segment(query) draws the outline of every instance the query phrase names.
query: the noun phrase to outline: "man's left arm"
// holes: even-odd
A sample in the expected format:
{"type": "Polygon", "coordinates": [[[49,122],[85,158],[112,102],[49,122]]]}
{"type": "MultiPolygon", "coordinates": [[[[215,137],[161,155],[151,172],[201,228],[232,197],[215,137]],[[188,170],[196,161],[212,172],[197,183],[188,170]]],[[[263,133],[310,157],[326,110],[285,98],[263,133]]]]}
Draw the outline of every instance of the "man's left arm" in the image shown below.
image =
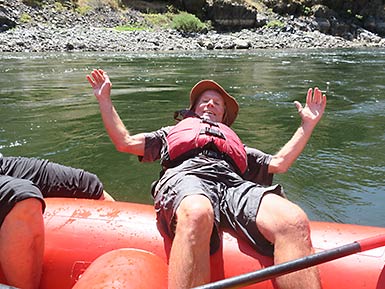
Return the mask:
{"type": "Polygon", "coordinates": [[[289,141],[273,156],[269,164],[268,171],[270,173],[282,173],[286,172],[299,156],[302,152],[308,142],[315,127],[322,117],[325,110],[327,100],[325,95],[316,87],[314,90],[310,88],[307,93],[305,108],[297,101],[294,102],[302,121],[300,126],[289,141]]]}

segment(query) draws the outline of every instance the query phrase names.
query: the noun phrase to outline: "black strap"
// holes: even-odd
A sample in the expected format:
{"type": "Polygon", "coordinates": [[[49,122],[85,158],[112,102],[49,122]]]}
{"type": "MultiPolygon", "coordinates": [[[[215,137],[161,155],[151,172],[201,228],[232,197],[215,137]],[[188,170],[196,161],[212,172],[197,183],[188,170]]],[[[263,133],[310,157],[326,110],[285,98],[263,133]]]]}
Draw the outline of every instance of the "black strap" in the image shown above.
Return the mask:
{"type": "Polygon", "coordinates": [[[225,140],[226,138],[224,134],[219,130],[211,127],[206,127],[201,129],[200,134],[205,134],[217,137],[225,140]]]}
{"type": "Polygon", "coordinates": [[[219,127],[219,124],[218,123],[206,118],[201,118],[202,123],[206,123],[212,126],[214,126],[219,127]]]}
{"type": "Polygon", "coordinates": [[[162,167],[163,165],[163,170],[166,170],[168,168],[176,167],[186,160],[194,157],[199,155],[203,155],[209,157],[223,160],[225,161],[232,166],[236,173],[240,175],[242,175],[238,167],[231,157],[230,157],[225,153],[220,152],[215,146],[214,144],[210,142],[210,143],[206,144],[203,148],[196,148],[189,151],[179,156],[175,159],[171,160],[166,157],[161,162],[162,167]]]}
{"type": "Polygon", "coordinates": [[[180,121],[186,118],[191,117],[196,117],[200,118],[194,111],[187,109],[183,109],[174,112],[174,120],[180,121]]]}

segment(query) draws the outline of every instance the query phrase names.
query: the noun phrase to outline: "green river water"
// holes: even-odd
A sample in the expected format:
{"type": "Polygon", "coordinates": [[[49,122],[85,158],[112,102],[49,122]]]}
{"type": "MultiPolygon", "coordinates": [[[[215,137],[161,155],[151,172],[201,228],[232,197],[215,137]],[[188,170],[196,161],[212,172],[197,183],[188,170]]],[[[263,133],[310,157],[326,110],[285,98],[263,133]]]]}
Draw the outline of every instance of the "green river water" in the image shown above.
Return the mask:
{"type": "Polygon", "coordinates": [[[317,127],[306,149],[287,174],[275,176],[274,182],[282,183],[289,198],[299,204],[313,220],[318,220],[381,226],[385,226],[385,50],[267,50],[240,52],[228,51],[156,53],[70,53],[23,54],[5,53],[0,54],[0,152],[4,155],[37,157],[88,170],[97,174],[105,185],[105,189],[119,200],[152,204],[149,190],[151,182],[157,178],[160,168],[158,163],[140,164],[135,156],[117,152],[107,136],[101,120],[97,104],[85,76],[94,68],[102,68],[108,72],[113,83],[112,98],[123,121],[131,133],[136,133],[154,130],[162,126],[173,124],[173,111],[188,107],[188,92],[195,83],[204,78],[214,79],[236,97],[241,107],[239,116],[233,127],[247,145],[258,148],[269,153],[275,153],[293,134],[300,122],[293,101],[300,100],[303,104],[308,87],[319,86],[328,95],[328,105],[324,117],[317,127]]]}

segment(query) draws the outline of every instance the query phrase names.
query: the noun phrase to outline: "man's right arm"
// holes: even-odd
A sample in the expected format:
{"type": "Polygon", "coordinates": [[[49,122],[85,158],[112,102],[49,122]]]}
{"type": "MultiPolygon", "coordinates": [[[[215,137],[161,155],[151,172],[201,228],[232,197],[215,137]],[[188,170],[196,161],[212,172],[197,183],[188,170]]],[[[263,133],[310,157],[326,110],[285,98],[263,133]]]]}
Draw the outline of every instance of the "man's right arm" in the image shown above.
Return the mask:
{"type": "Polygon", "coordinates": [[[99,106],[101,113],[104,125],[109,136],[118,151],[133,154],[140,156],[144,156],[145,138],[144,134],[131,135],[121,120],[113,105],[110,99],[108,101],[104,100],[99,101],[99,106]]]}
{"type": "Polygon", "coordinates": [[[91,76],[87,75],[87,79],[92,86],[95,97],[97,98],[104,125],[109,136],[118,151],[132,154],[140,156],[144,156],[145,142],[145,134],[130,135],[129,131],[126,128],[118,114],[113,104],[110,96],[112,84],[106,72],[100,69],[98,70],[92,70],[91,76]]]}

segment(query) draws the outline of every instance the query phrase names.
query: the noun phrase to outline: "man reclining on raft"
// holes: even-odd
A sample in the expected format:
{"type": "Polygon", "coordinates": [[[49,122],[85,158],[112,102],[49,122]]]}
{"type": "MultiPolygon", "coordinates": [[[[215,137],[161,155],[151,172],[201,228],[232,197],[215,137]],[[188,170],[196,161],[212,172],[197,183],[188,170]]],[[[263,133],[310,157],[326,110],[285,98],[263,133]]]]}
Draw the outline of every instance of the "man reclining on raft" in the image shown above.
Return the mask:
{"type": "MultiPolygon", "coordinates": [[[[119,151],[138,155],[143,162],[160,159],[163,167],[163,173],[153,191],[158,221],[163,232],[173,240],[169,259],[169,289],[186,289],[210,282],[210,255],[219,248],[220,236],[219,231],[225,228],[233,231],[235,235],[246,240],[261,254],[273,256],[275,264],[306,256],[313,252],[310,236],[309,220],[303,210],[285,198],[282,187],[278,185],[272,185],[272,174],[286,172],[304,149],[316,125],[320,121],[326,106],[326,96],[317,88],[308,90],[305,108],[298,102],[294,102],[302,121],[300,126],[286,145],[276,155],[269,155],[255,149],[244,147],[239,138],[230,128],[237,116],[239,107],[237,101],[215,82],[210,80],[199,81],[192,89],[190,95],[190,116],[184,119],[174,126],[162,128],[154,132],[131,135],[124,125],[114,107],[110,97],[111,85],[109,77],[102,69],[92,71],[87,77],[97,99],[105,127],[112,141],[119,151]]],[[[280,289],[317,289],[321,288],[317,267],[307,269],[277,278],[276,283],[280,289]]]]}

